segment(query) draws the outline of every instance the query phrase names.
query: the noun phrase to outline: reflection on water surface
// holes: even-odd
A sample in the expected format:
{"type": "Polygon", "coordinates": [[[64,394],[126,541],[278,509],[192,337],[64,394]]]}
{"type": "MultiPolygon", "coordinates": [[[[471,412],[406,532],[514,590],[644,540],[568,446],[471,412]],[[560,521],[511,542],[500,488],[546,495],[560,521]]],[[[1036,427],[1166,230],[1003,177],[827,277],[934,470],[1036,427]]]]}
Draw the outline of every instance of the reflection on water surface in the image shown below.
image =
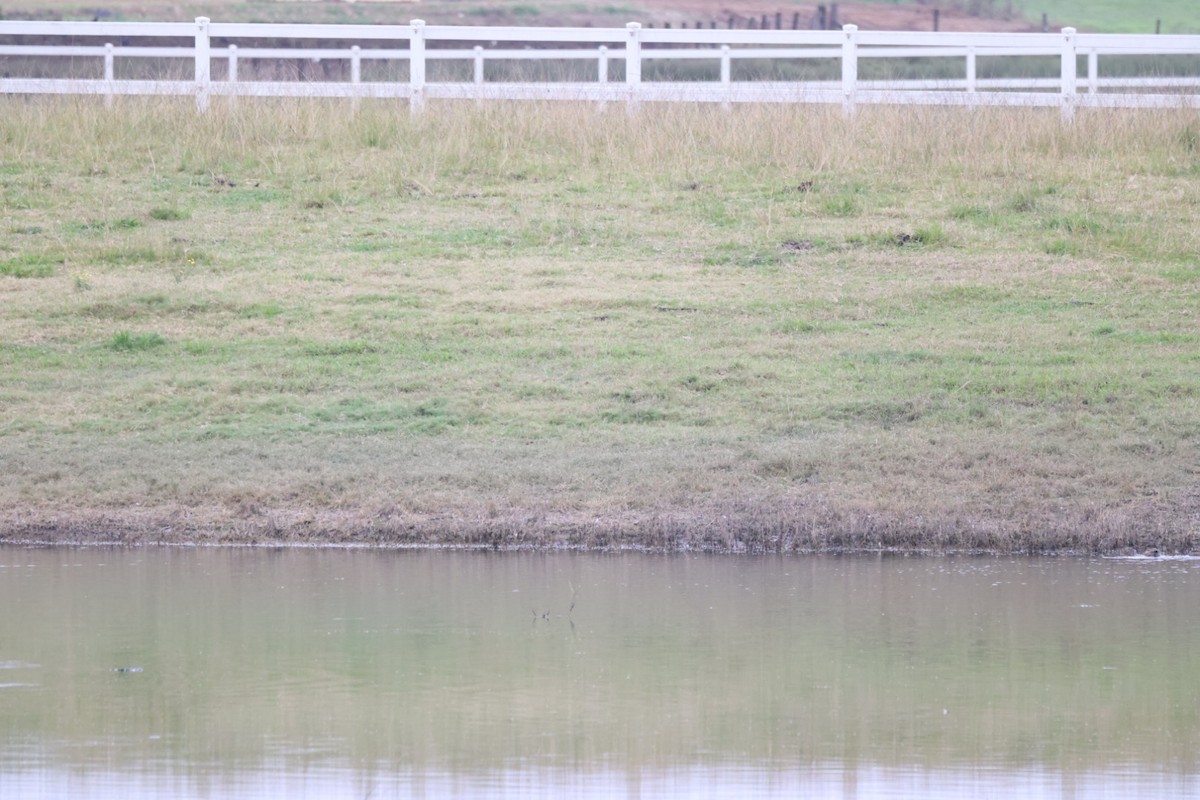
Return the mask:
{"type": "Polygon", "coordinates": [[[232,549],[6,549],[0,555],[0,791],[4,797],[374,797],[455,795],[949,797],[992,792],[1031,797],[1200,797],[1200,563],[1192,561],[739,557],[232,549]]]}

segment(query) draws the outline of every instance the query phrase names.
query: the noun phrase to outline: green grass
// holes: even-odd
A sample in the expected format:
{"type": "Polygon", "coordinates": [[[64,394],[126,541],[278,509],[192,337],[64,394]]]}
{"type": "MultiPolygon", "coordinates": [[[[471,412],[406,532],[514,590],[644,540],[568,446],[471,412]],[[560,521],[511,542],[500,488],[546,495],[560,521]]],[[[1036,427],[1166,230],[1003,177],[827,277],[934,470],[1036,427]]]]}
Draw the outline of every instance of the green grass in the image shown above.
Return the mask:
{"type": "Polygon", "coordinates": [[[0,275],[15,278],[45,278],[54,274],[56,266],[63,262],[60,257],[37,252],[24,252],[19,255],[0,261],[0,275]]]}
{"type": "Polygon", "coordinates": [[[1020,5],[1030,21],[1040,21],[1042,13],[1047,13],[1053,22],[1061,26],[1073,26],[1081,30],[1116,33],[1155,33],[1156,22],[1161,20],[1161,33],[1192,34],[1200,32],[1200,19],[1197,15],[1195,4],[1189,0],[1156,0],[1152,2],[1135,4],[1116,0],[1040,0],[1036,2],[1025,2],[1020,5]]]}
{"type": "Polygon", "coordinates": [[[107,343],[108,348],[117,351],[143,351],[163,346],[167,343],[162,336],[156,333],[132,333],[128,331],[121,331],[114,335],[107,343]]]}
{"type": "Polygon", "coordinates": [[[162,206],[153,208],[150,212],[151,219],[162,221],[178,221],[185,220],[190,218],[190,214],[186,211],[170,206],[162,206]]]}
{"type": "Polygon", "coordinates": [[[575,105],[432,106],[420,118],[367,102],[353,115],[336,102],[244,102],[197,117],[185,103],[129,101],[114,112],[85,100],[0,101],[0,133],[26,192],[3,203],[6,230],[22,230],[0,242],[0,450],[5,531],[119,531],[143,537],[175,536],[435,539],[441,541],[724,542],[729,546],[853,546],[1117,549],[1129,545],[1194,546],[1200,409],[1198,153],[1189,114],[1087,113],[1065,128],[1054,112],[933,109],[863,109],[855,121],[815,108],[645,108],[636,116],[575,105]],[[64,480],[36,480],[52,463],[64,480]]]}
{"type": "MultiPolygon", "coordinates": [[[[1130,3],[1122,0],[1002,0],[953,0],[943,6],[972,12],[984,18],[1023,18],[1040,26],[1043,14],[1047,14],[1052,31],[1069,25],[1082,31],[1116,33],[1155,33],[1156,22],[1161,21],[1161,33],[1194,34],[1200,32],[1200,20],[1196,13],[1196,5],[1190,0],[1153,0],[1143,3],[1130,3]]],[[[896,0],[868,0],[874,2],[896,5],[896,0]]]]}

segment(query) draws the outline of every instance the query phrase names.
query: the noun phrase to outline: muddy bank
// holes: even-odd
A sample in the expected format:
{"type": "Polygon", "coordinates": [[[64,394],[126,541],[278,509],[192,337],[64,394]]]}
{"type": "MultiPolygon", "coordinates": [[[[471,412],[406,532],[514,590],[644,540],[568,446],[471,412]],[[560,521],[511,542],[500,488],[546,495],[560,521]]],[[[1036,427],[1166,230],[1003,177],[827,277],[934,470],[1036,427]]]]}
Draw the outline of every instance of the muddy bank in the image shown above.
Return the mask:
{"type": "Polygon", "coordinates": [[[827,500],[802,501],[785,498],[704,499],[690,505],[604,511],[539,508],[469,507],[417,514],[385,509],[370,511],[341,508],[257,507],[235,511],[222,507],[137,506],[125,508],[7,510],[0,515],[0,541],[58,544],[321,545],[388,547],[476,547],[494,549],[635,549],[656,552],[764,553],[871,552],[1129,555],[1133,553],[1200,554],[1200,528],[1196,508],[1135,503],[1121,508],[1075,508],[1010,518],[947,514],[904,516],[827,500]]]}

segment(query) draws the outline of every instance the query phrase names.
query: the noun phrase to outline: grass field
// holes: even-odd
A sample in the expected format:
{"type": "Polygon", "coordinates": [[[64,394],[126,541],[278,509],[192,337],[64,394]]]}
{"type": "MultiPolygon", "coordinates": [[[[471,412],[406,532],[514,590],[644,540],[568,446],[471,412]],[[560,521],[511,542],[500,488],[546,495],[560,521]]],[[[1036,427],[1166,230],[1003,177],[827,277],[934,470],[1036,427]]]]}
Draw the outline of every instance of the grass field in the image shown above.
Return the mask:
{"type": "MultiPolygon", "coordinates": [[[[1154,33],[1159,23],[1163,34],[1200,34],[1200,15],[1194,2],[1190,0],[1151,0],[1141,3],[1131,3],[1120,0],[957,0],[942,6],[966,10],[985,18],[992,17],[1001,18],[1024,17],[1033,23],[1040,23],[1045,13],[1052,30],[1071,25],[1082,31],[1110,33],[1154,33]]],[[[885,4],[895,4],[895,0],[877,0],[885,4]]]]}
{"type": "Polygon", "coordinates": [[[1119,0],[1024,0],[1019,6],[1030,20],[1040,20],[1043,13],[1048,14],[1050,19],[1062,25],[1070,25],[1086,31],[1113,33],[1153,33],[1156,29],[1156,23],[1161,22],[1161,32],[1172,34],[1200,34],[1200,15],[1195,4],[1189,0],[1157,0],[1145,3],[1130,3],[1119,0]]]}
{"type": "Polygon", "coordinates": [[[1200,119],[1193,113],[1084,114],[1068,129],[1055,112],[865,108],[854,122],[823,108],[646,108],[636,117],[567,105],[432,106],[419,118],[387,105],[245,102],[198,117],[183,103],[3,99],[0,114],[0,537],[102,540],[431,542],[778,549],[848,547],[973,548],[1013,551],[1200,548],[1200,194],[1200,119]]]}

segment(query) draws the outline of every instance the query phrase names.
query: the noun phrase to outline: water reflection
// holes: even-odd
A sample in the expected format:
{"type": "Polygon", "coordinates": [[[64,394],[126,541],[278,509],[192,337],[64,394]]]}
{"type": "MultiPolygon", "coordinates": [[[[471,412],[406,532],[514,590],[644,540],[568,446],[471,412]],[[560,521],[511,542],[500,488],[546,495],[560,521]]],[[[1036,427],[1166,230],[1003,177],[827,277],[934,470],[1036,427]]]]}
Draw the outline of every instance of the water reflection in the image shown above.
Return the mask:
{"type": "Polygon", "coordinates": [[[573,772],[511,769],[480,776],[421,771],[357,770],[350,766],[313,767],[280,762],[247,773],[194,779],[163,768],[156,772],[90,772],[83,774],[17,772],[6,774],[5,787],[15,797],[245,797],[350,799],[406,797],[492,797],[671,798],[688,797],[921,798],[955,800],[972,796],[1023,798],[1153,798],[1196,797],[1200,784],[1195,777],[1156,775],[1139,770],[1069,775],[1040,769],[998,770],[983,769],[933,770],[863,766],[850,771],[839,765],[815,765],[803,768],[699,767],[629,773],[617,771],[573,772]]]}
{"type": "Polygon", "coordinates": [[[983,791],[1049,797],[1198,796],[1200,624],[1200,566],[1197,562],[1080,560],[720,557],[220,549],[3,549],[0,562],[0,784],[23,796],[320,796],[573,795],[956,796],[983,791]]]}

